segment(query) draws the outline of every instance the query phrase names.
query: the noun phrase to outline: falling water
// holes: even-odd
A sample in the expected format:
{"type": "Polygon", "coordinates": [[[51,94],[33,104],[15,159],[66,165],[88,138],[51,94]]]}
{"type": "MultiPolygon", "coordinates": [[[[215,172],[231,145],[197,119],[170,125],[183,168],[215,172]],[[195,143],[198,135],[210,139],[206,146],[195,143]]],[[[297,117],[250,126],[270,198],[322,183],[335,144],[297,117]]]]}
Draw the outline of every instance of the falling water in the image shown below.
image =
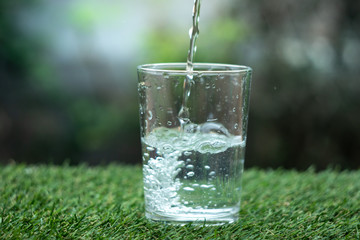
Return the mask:
{"type": "Polygon", "coordinates": [[[193,63],[194,57],[196,50],[196,41],[199,34],[199,24],[200,4],[201,0],[194,0],[193,12],[192,17],[192,26],[189,31],[190,39],[190,46],[188,52],[186,69],[187,73],[186,77],[184,81],[183,90],[183,96],[182,105],[178,115],[179,121],[180,119],[181,129],[184,129],[184,126],[190,122],[188,100],[190,96],[191,92],[191,87],[194,82],[193,79],[193,63]]]}

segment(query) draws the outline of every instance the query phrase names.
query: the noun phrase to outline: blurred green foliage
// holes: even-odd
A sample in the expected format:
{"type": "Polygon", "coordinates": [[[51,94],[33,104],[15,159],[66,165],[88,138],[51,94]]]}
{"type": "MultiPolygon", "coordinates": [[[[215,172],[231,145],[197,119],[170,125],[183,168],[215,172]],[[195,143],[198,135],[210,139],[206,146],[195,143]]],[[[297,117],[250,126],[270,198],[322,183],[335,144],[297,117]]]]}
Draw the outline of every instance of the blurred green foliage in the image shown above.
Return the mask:
{"type": "Polygon", "coordinates": [[[147,59],[153,63],[164,62],[183,62],[186,56],[189,42],[184,40],[186,38],[179,38],[178,34],[169,29],[159,29],[155,31],[148,33],[145,37],[146,41],[143,41],[142,49],[145,53],[147,59]]]}
{"type": "MultiPolygon", "coordinates": [[[[62,163],[66,159],[73,164],[84,162],[92,164],[120,161],[130,163],[141,163],[136,82],[136,64],[155,62],[185,62],[189,43],[186,32],[178,32],[169,22],[151,20],[135,24],[135,20],[145,13],[155,17],[163,10],[155,8],[149,13],[148,9],[135,8],[132,14],[126,15],[131,3],[125,1],[111,4],[79,0],[69,3],[54,2],[55,6],[41,9],[49,4],[45,1],[0,1],[0,162],[16,161],[33,163],[46,162],[62,163]],[[91,42],[100,39],[101,47],[106,48],[108,37],[102,32],[111,26],[116,32],[121,22],[130,33],[120,37],[122,42],[132,42],[131,31],[139,25],[145,25],[144,33],[135,39],[139,51],[126,55],[126,68],[123,60],[107,60],[92,48],[91,42]],[[38,20],[39,29],[49,27],[54,32],[62,31],[63,35],[39,34],[32,29],[24,31],[30,26],[22,16],[29,10],[47,12],[47,18],[38,20]],[[53,44],[57,41],[64,44],[65,48],[54,50],[53,44]],[[71,26],[64,30],[56,21],[61,21],[71,26]],[[70,57],[56,57],[65,51],[71,52],[70,57]],[[96,30],[99,24],[105,24],[101,32],[96,30]],[[120,16],[128,16],[119,22],[114,21],[120,16]],[[74,36],[80,38],[79,42],[73,40],[74,36]]],[[[329,165],[338,165],[343,168],[359,168],[360,114],[358,110],[360,106],[360,32],[360,6],[355,1],[323,0],[297,2],[281,0],[276,3],[246,0],[241,2],[229,1],[209,19],[210,23],[200,22],[200,34],[195,58],[197,62],[218,62],[248,65],[254,69],[250,110],[246,165],[250,166],[298,168],[305,169],[312,164],[321,169],[329,165]]],[[[206,1],[202,7],[206,8],[206,1]]]]}

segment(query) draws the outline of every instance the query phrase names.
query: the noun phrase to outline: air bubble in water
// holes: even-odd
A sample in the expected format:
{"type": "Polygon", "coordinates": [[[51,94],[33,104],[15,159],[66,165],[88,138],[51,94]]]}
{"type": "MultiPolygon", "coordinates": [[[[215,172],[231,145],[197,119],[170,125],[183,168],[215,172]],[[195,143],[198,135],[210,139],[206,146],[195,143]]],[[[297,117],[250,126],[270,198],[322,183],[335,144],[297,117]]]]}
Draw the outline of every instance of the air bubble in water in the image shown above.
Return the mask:
{"type": "Polygon", "coordinates": [[[161,161],[166,160],[162,157],[158,157],[154,160],[161,161]]]}
{"type": "Polygon", "coordinates": [[[186,156],[190,156],[192,153],[189,151],[185,151],[184,154],[186,156]]]}
{"type": "Polygon", "coordinates": [[[184,127],[184,131],[187,133],[196,133],[198,130],[198,125],[196,124],[188,124],[184,127]]]}
{"type": "Polygon", "coordinates": [[[186,168],[190,170],[193,170],[194,168],[194,166],[190,164],[191,165],[187,165],[186,168]]]}
{"type": "Polygon", "coordinates": [[[170,144],[165,144],[162,149],[163,149],[164,154],[165,153],[169,153],[173,152],[174,149],[173,148],[170,144]]]}
{"type": "Polygon", "coordinates": [[[147,146],[147,150],[150,151],[154,151],[155,149],[154,148],[149,146],[148,148],[147,146]]]}

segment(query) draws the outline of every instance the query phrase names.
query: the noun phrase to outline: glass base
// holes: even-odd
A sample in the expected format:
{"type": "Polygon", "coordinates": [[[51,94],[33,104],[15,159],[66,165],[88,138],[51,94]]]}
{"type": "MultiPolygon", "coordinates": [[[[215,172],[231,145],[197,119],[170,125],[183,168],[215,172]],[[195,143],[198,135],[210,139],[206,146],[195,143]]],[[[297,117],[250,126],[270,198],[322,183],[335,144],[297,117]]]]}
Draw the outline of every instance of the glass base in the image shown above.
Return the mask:
{"type": "Polygon", "coordinates": [[[170,213],[166,212],[152,212],[146,211],[145,216],[150,220],[158,222],[164,222],[169,224],[180,225],[185,225],[189,223],[203,225],[220,225],[232,223],[239,219],[239,207],[230,208],[198,210],[194,209],[186,213],[182,212],[175,213],[171,212],[170,213]]]}

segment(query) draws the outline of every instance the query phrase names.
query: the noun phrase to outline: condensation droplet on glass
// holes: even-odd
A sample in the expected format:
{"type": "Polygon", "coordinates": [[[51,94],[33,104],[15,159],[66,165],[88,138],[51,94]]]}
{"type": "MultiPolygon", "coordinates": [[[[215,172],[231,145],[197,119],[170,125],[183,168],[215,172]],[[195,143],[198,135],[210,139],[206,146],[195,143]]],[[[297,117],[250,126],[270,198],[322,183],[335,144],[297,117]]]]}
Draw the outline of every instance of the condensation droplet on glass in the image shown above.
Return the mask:
{"type": "Polygon", "coordinates": [[[211,169],[210,168],[210,166],[206,165],[204,168],[207,170],[211,169]]]}
{"type": "Polygon", "coordinates": [[[161,90],[161,88],[163,87],[159,86],[155,89],[160,90],[161,90]]]}
{"type": "Polygon", "coordinates": [[[168,126],[171,126],[172,124],[171,120],[170,122],[169,120],[167,123],[168,126]]]}
{"type": "Polygon", "coordinates": [[[192,177],[196,174],[193,172],[189,172],[188,171],[187,176],[192,177]]]}
{"type": "Polygon", "coordinates": [[[221,105],[219,104],[216,105],[216,110],[219,111],[221,111],[221,105]]]}
{"type": "Polygon", "coordinates": [[[234,129],[238,129],[239,126],[237,122],[234,126],[234,129]]]}
{"type": "Polygon", "coordinates": [[[149,111],[148,114],[148,120],[152,120],[153,116],[152,111],[149,111]]]}
{"type": "Polygon", "coordinates": [[[215,176],[216,174],[216,172],[215,171],[211,171],[209,174],[209,176],[215,176]]]}
{"type": "Polygon", "coordinates": [[[235,112],[236,112],[236,108],[234,107],[232,111],[235,112]]]}

